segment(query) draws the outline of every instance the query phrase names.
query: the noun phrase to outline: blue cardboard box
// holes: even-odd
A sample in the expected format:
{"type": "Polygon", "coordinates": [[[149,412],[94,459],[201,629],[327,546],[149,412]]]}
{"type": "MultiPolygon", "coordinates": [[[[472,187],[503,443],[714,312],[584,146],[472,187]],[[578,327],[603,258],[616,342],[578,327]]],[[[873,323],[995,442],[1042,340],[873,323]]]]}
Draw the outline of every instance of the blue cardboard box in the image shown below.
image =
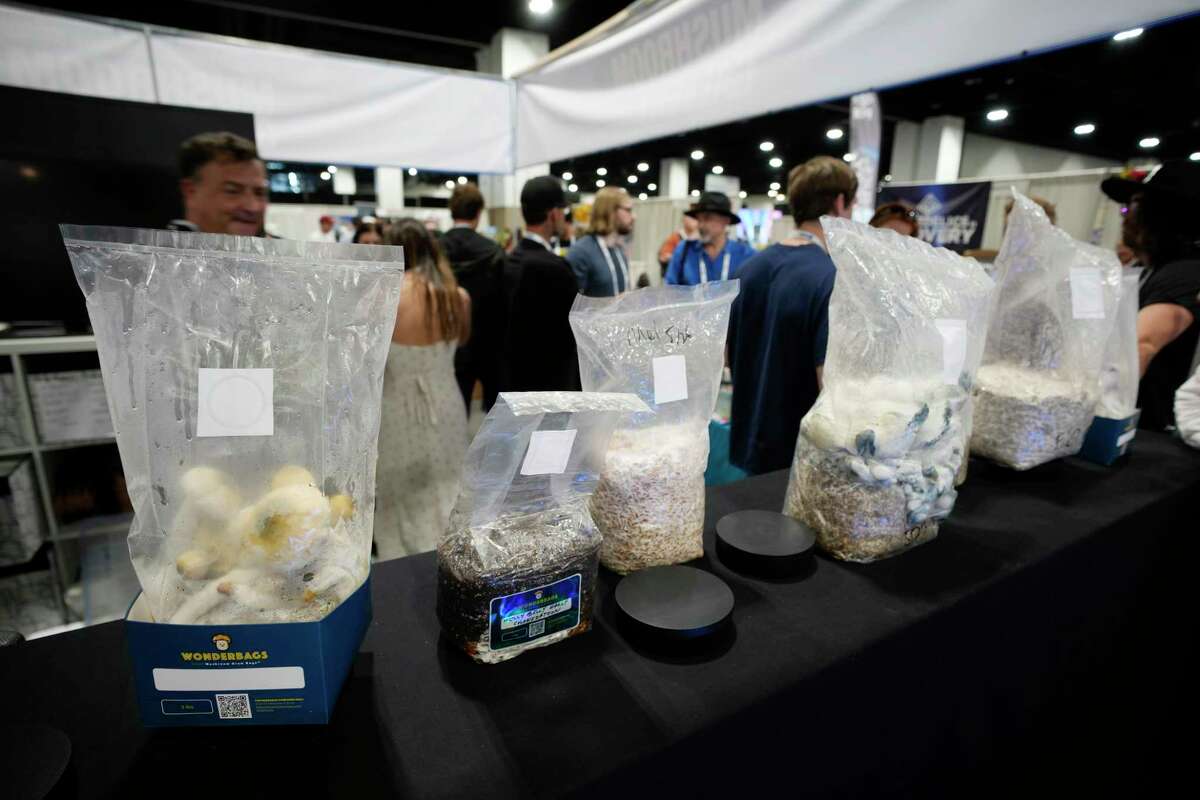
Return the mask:
{"type": "Polygon", "coordinates": [[[1135,435],[1140,417],[1140,410],[1136,410],[1134,414],[1123,419],[1115,419],[1104,417],[1095,417],[1085,436],[1083,445],[1078,455],[1086,460],[1106,466],[1110,465],[1126,453],[1135,435]]]}
{"type": "Polygon", "coordinates": [[[264,725],[327,724],[372,615],[370,578],[323,620],[315,622],[270,624],[204,625],[157,624],[151,621],[143,596],[137,597],[125,619],[127,643],[133,667],[140,716],[145,726],[264,725]]]}

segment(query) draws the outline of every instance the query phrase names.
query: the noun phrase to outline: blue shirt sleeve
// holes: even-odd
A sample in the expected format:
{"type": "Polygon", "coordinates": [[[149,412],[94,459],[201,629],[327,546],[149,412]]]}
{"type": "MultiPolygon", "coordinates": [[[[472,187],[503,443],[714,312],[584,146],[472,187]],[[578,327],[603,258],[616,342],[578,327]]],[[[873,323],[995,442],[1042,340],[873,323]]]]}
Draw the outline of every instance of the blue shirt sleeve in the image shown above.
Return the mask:
{"type": "Polygon", "coordinates": [[[575,277],[580,294],[586,294],[589,281],[589,265],[582,246],[582,239],[572,246],[567,252],[566,259],[575,277]]]}
{"type": "Polygon", "coordinates": [[[813,319],[813,364],[818,367],[823,367],[826,355],[828,336],[828,312],[829,302],[832,292],[835,278],[832,274],[827,280],[823,281],[814,296],[816,303],[813,319]]]}
{"type": "Polygon", "coordinates": [[[679,285],[683,282],[682,277],[683,259],[688,240],[683,240],[678,244],[671,257],[665,276],[665,283],[672,285],[679,285]]]}

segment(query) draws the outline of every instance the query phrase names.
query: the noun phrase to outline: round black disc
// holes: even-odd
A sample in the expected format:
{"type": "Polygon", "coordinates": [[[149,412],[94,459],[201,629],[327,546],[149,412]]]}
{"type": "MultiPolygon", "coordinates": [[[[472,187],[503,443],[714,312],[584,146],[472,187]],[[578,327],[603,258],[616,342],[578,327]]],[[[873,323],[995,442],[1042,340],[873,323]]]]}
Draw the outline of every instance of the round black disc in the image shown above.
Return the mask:
{"type": "Polygon", "coordinates": [[[617,586],[614,594],[618,610],[623,620],[641,633],[663,639],[692,640],[715,633],[728,623],[734,604],[733,593],[726,583],[715,575],[693,567],[674,565],[649,568],[626,576],[617,586]]]}
{"type": "Polygon", "coordinates": [[[802,570],[810,563],[816,540],[814,532],[806,525],[792,518],[777,512],[764,510],[747,510],[729,514],[718,521],[716,528],[717,552],[723,563],[735,570],[776,576],[792,575],[802,570]]]}

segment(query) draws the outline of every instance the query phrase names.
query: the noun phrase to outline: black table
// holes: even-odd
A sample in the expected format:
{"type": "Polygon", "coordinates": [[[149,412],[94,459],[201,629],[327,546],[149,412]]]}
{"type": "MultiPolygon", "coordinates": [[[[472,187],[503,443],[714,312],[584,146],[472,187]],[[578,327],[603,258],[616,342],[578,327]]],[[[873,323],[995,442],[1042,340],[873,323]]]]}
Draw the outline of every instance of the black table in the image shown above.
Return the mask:
{"type": "MultiPolygon", "coordinates": [[[[631,648],[617,628],[610,597],[617,577],[602,572],[594,631],[497,666],[477,666],[442,642],[434,613],[435,564],[432,553],[379,564],[374,577],[375,617],[330,727],[146,731],[138,723],[120,623],[108,624],[0,650],[0,722],[44,722],[66,731],[75,749],[63,796],[295,796],[533,797],[558,795],[709,796],[773,788],[790,796],[975,796],[1041,790],[1151,793],[1184,772],[1191,755],[1196,640],[1191,583],[1200,532],[1194,508],[1200,497],[1200,455],[1163,435],[1141,432],[1128,461],[1107,469],[1071,459],[1019,474],[975,461],[953,515],[935,542],[874,565],[849,565],[818,557],[807,576],[778,582],[733,574],[711,556],[697,563],[724,577],[735,593],[734,630],[712,652],[673,656],[631,648]]],[[[718,518],[736,509],[781,507],[787,474],[777,472],[708,491],[706,549],[718,518]]]]}

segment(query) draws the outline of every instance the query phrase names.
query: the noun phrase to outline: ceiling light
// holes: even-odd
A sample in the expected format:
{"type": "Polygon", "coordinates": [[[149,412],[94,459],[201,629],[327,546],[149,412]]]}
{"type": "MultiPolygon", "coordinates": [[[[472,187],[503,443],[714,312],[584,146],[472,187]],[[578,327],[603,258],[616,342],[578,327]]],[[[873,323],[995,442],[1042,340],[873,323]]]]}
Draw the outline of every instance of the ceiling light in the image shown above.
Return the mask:
{"type": "Polygon", "coordinates": [[[993,109],[987,112],[986,117],[989,121],[996,122],[1002,121],[1008,118],[1009,114],[1008,110],[1003,108],[996,108],[998,109],[993,109]]]}
{"type": "Polygon", "coordinates": [[[778,190],[781,188],[781,184],[778,182],[771,182],[769,185],[769,189],[774,190],[778,190]]]}
{"type": "Polygon", "coordinates": [[[890,182],[893,180],[893,176],[889,173],[890,174],[885,174],[883,178],[884,182],[890,182]]]}
{"type": "Polygon", "coordinates": [[[772,189],[767,192],[768,197],[772,197],[772,198],[776,197],[778,193],[776,190],[772,189]]]}
{"type": "Polygon", "coordinates": [[[457,181],[458,185],[462,185],[467,183],[467,178],[464,176],[458,176],[457,181]]]}
{"type": "Polygon", "coordinates": [[[638,199],[644,201],[648,199],[648,195],[645,193],[639,193],[638,197],[640,198],[638,199]]]}
{"type": "Polygon", "coordinates": [[[562,172],[562,180],[569,181],[573,179],[573,173],[569,171],[562,172]]]}
{"type": "Polygon", "coordinates": [[[649,170],[650,165],[646,162],[639,162],[637,165],[637,170],[640,172],[645,172],[649,170]]]}
{"type": "Polygon", "coordinates": [[[411,176],[415,176],[419,173],[418,172],[417,168],[413,167],[409,167],[411,168],[408,168],[408,175],[411,176]]]}
{"type": "Polygon", "coordinates": [[[774,157],[769,160],[769,165],[773,168],[780,168],[783,164],[783,160],[779,157],[774,157]]]}
{"type": "Polygon", "coordinates": [[[639,178],[635,175],[629,175],[627,178],[627,182],[631,184],[636,184],[639,178]]]}
{"type": "Polygon", "coordinates": [[[603,188],[606,184],[606,183],[603,179],[599,179],[595,181],[597,188],[603,188]]]}
{"type": "Polygon", "coordinates": [[[1152,136],[1150,137],[1145,137],[1138,142],[1140,148],[1149,149],[1156,147],[1160,144],[1160,138],[1152,136]]]}
{"type": "Polygon", "coordinates": [[[764,152],[769,152],[773,150],[775,145],[772,141],[767,140],[760,143],[759,149],[764,152]]]}
{"type": "Polygon", "coordinates": [[[739,191],[738,195],[740,199],[746,199],[748,195],[746,191],[742,190],[744,191],[739,191]]]}
{"type": "Polygon", "coordinates": [[[327,171],[332,174],[337,174],[338,170],[337,166],[333,165],[329,165],[326,171],[327,171]]]}
{"type": "Polygon", "coordinates": [[[604,166],[596,169],[596,175],[603,176],[607,175],[607,170],[604,166]]]}
{"type": "Polygon", "coordinates": [[[321,179],[326,181],[331,179],[331,174],[327,171],[322,171],[320,174],[321,179]]]}
{"type": "Polygon", "coordinates": [[[843,129],[836,127],[827,130],[825,134],[828,139],[833,140],[840,140],[844,135],[843,129]]]}
{"type": "Polygon", "coordinates": [[[1138,38],[1144,31],[1144,29],[1140,27],[1119,32],[1112,37],[1114,41],[1120,42],[1138,38]]]}
{"type": "Polygon", "coordinates": [[[857,157],[855,153],[849,152],[842,156],[843,160],[848,163],[852,163],[857,157]]]}
{"type": "Polygon", "coordinates": [[[705,156],[704,150],[697,149],[692,151],[690,155],[693,160],[702,160],[705,156]]]}
{"type": "Polygon", "coordinates": [[[654,183],[649,183],[647,186],[648,191],[656,191],[658,186],[654,183]]]}
{"type": "Polygon", "coordinates": [[[553,0],[529,0],[528,7],[530,12],[537,15],[544,15],[549,13],[553,8],[553,0]]]}
{"type": "Polygon", "coordinates": [[[723,166],[719,165],[715,165],[711,168],[712,174],[719,175],[723,174],[724,170],[723,166]]]}
{"type": "Polygon", "coordinates": [[[1200,161],[1200,151],[1190,153],[1189,160],[1194,161],[1200,161]]]}
{"type": "Polygon", "coordinates": [[[695,197],[699,197],[700,193],[699,189],[694,189],[690,191],[690,196],[695,197]]]}
{"type": "Polygon", "coordinates": [[[1081,136],[1090,134],[1094,132],[1097,127],[1091,123],[1083,123],[1074,127],[1074,133],[1081,136]]]}
{"type": "Polygon", "coordinates": [[[453,180],[448,180],[444,182],[445,189],[452,189],[456,186],[453,180]]]}
{"type": "Polygon", "coordinates": [[[578,185],[574,183],[572,183],[568,185],[568,190],[571,192],[577,192],[578,190],[578,185]]]}

